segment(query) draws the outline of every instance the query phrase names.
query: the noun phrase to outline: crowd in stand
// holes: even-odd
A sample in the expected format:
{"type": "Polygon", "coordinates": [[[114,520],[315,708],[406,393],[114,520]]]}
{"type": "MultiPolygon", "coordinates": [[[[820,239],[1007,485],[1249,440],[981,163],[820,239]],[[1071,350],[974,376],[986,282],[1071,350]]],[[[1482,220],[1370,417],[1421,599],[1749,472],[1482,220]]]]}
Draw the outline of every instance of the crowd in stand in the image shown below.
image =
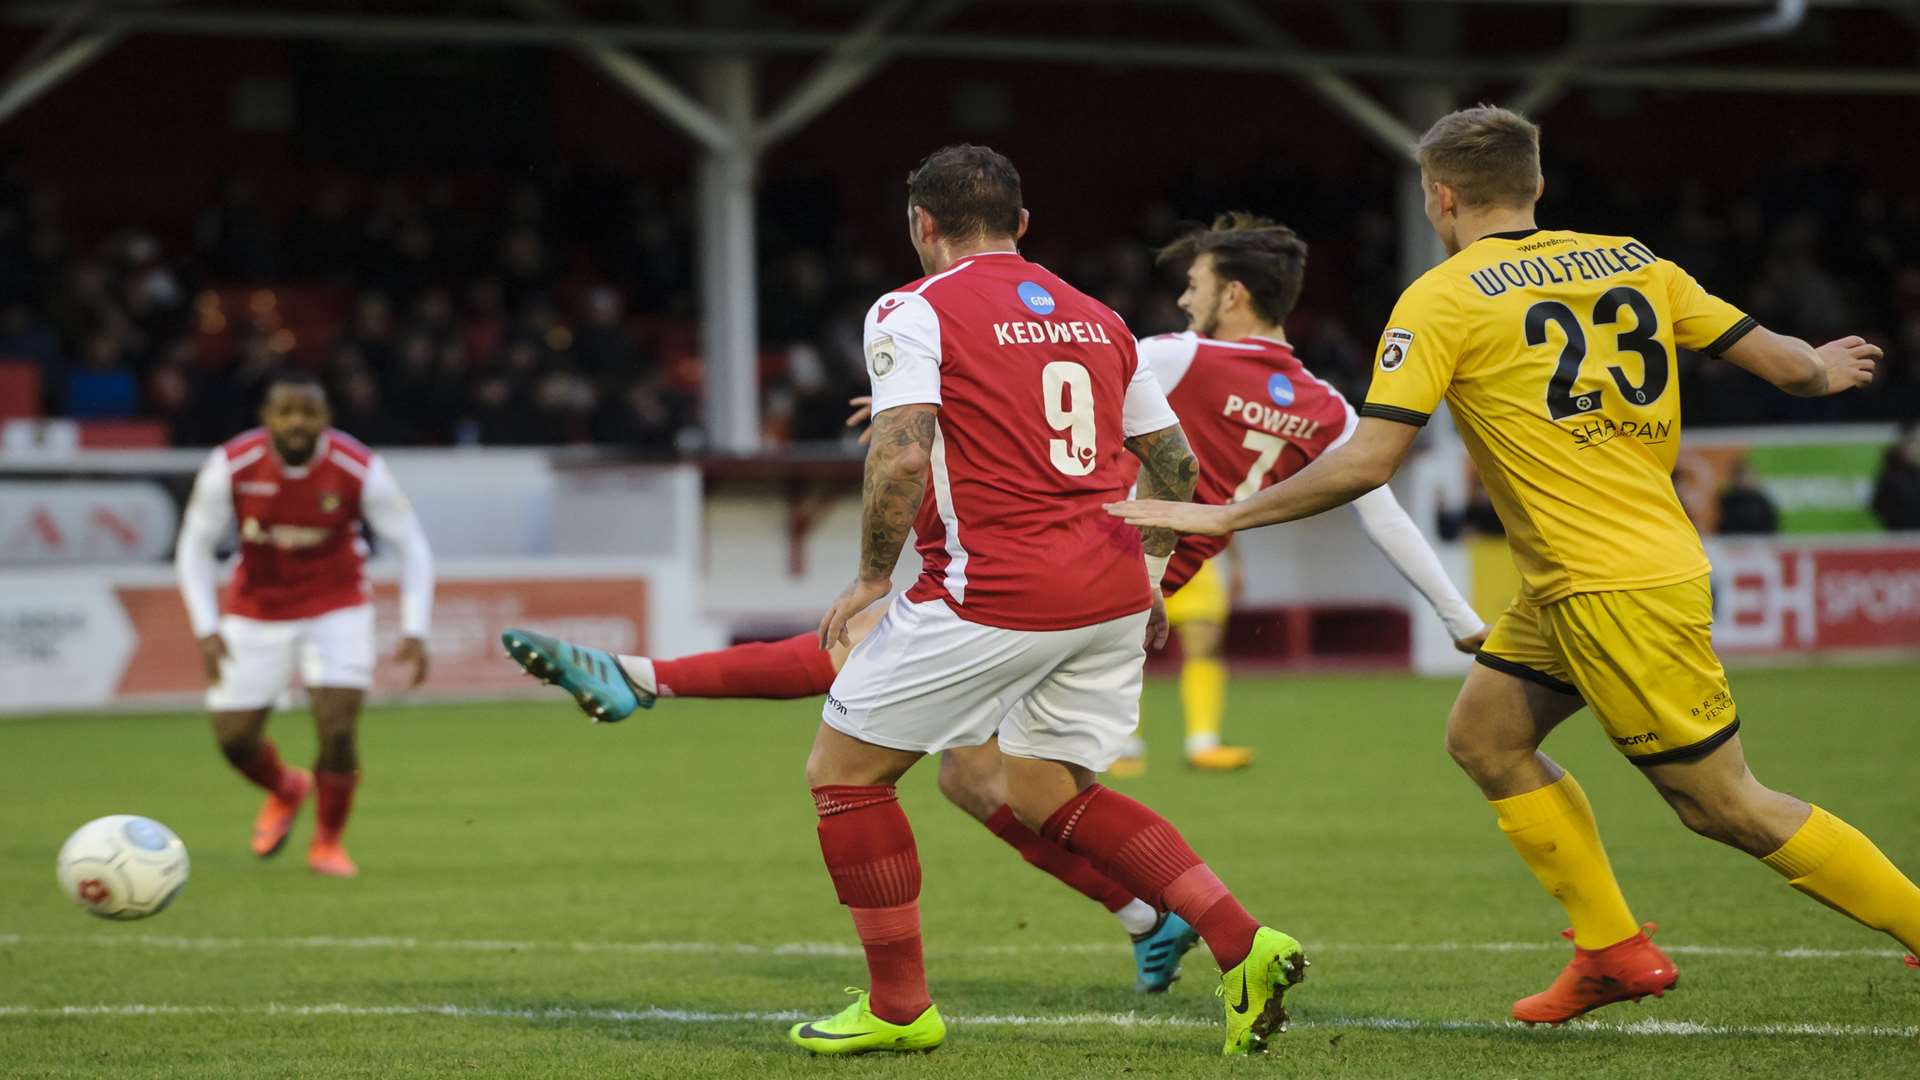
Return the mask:
{"type": "MultiPolygon", "coordinates": [[[[248,425],[259,379],[288,361],[317,366],[331,388],[339,424],[378,445],[606,443],[661,455],[699,451],[699,369],[689,212],[684,199],[611,177],[568,174],[541,182],[504,182],[477,195],[449,183],[332,185],[290,212],[239,179],[198,220],[190,240],[127,227],[84,242],[70,235],[59,191],[14,177],[0,183],[0,357],[38,366],[50,416],[158,419],[177,445],[208,445],[248,425]],[[268,312],[213,300],[229,287],[322,290],[335,308],[324,340],[300,340],[268,312]]],[[[1920,415],[1920,193],[1879,191],[1838,170],[1777,176],[1728,201],[1696,185],[1667,198],[1624,201],[1578,172],[1551,178],[1542,223],[1567,223],[1637,235],[1771,327],[1817,341],[1859,331],[1889,350],[1881,379],[1870,391],[1818,402],[1790,399],[1727,365],[1681,356],[1679,378],[1689,424],[1729,424],[1800,420],[1897,419],[1920,415]]],[[[773,443],[840,438],[845,398],[863,389],[860,316],[875,296],[914,274],[904,243],[873,251],[849,241],[835,193],[820,184],[771,184],[763,191],[761,319],[764,410],[773,443]]],[[[1291,328],[1308,365],[1355,395],[1365,392],[1375,335],[1397,290],[1395,229],[1383,213],[1364,210],[1314,218],[1302,231],[1342,279],[1315,279],[1291,328]]],[[[1202,191],[1147,211],[1126,236],[1072,250],[1058,237],[1032,243],[1038,258],[1113,306],[1142,334],[1183,328],[1170,283],[1155,276],[1150,249],[1175,233],[1182,212],[1198,218],[1222,207],[1202,191]]],[[[1287,207],[1255,206],[1285,220],[1287,207]]]]}

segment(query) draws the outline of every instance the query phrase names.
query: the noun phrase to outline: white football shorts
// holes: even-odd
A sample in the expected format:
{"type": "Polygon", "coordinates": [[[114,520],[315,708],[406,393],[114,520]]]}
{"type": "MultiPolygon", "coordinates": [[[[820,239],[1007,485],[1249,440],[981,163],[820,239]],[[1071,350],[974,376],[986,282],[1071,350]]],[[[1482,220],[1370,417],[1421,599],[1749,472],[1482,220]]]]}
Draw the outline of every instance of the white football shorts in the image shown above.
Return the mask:
{"type": "Polygon", "coordinates": [[[372,604],[359,604],[301,620],[258,620],[231,615],[221,617],[220,631],[230,655],[222,664],[220,681],[208,689],[207,704],[211,711],[247,711],[273,707],[287,690],[297,663],[305,687],[370,688],[375,664],[374,610],[372,604]]]}
{"type": "Polygon", "coordinates": [[[846,735],[879,746],[928,753],[983,744],[997,733],[1002,751],[1013,756],[1066,762],[1103,772],[1121,755],[1138,723],[1147,611],[1068,631],[1026,631],[985,626],[961,619],[941,600],[913,603],[903,595],[896,598],[875,630],[854,648],[832,686],[823,709],[823,722],[846,735]]]}

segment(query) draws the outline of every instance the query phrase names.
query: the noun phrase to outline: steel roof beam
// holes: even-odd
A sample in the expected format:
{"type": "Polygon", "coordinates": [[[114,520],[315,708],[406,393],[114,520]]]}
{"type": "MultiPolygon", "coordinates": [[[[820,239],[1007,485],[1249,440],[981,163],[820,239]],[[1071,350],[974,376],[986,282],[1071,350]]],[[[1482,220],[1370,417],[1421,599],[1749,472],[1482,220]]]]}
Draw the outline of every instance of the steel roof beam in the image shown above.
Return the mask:
{"type": "MultiPolygon", "coordinates": [[[[498,21],[358,18],[184,11],[169,13],[130,13],[105,17],[113,30],[209,36],[508,46],[570,45],[601,42],[683,51],[733,53],[803,53],[831,51],[844,34],[809,31],[731,31],[614,24],[584,27],[498,21]]],[[[1540,61],[1428,59],[1398,55],[1183,45],[1121,40],[1058,39],[963,35],[907,34],[886,38],[893,55],[1086,64],[1103,67],[1206,69],[1298,75],[1304,70],[1395,79],[1518,82],[1553,69],[1553,63],[1540,61]]],[[[1658,86],[1666,77],[1687,88],[1888,94],[1920,93],[1920,73],[1910,69],[1758,68],[1701,67],[1584,67],[1570,76],[1574,83],[1616,86],[1658,86]]],[[[0,18],[17,24],[42,25],[50,18],[44,9],[15,9],[0,18]]]]}

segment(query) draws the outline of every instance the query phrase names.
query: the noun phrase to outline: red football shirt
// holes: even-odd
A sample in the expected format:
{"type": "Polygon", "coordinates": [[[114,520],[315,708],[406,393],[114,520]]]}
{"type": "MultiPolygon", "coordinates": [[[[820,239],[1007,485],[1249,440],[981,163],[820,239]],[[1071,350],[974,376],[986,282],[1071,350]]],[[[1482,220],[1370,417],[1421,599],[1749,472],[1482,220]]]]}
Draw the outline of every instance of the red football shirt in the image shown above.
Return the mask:
{"type": "Polygon", "coordinates": [[[1125,497],[1131,475],[1123,440],[1178,423],[1119,315],[1013,251],[975,255],[880,298],[866,316],[865,342],[876,413],[907,404],[939,405],[929,485],[914,526],[925,571],[907,595],[912,601],[944,600],[962,619],[1019,631],[1071,629],[1141,612],[1150,604],[1138,531],[1105,513],[1102,505],[1125,497]]]}
{"type": "MultiPolygon", "coordinates": [[[[1337,389],[1310,373],[1284,342],[1258,337],[1231,342],[1208,339],[1189,332],[1145,338],[1138,346],[1142,362],[1151,367],[1179,419],[1201,468],[1194,501],[1212,504],[1236,502],[1289,477],[1345,438],[1354,421],[1354,411],[1337,389]]],[[[1169,595],[1191,578],[1204,562],[1227,547],[1228,537],[1188,536],[1179,542],[1162,586],[1169,595]]]]}
{"type": "Polygon", "coordinates": [[[330,428],[321,437],[308,464],[295,469],[281,462],[264,430],[257,429],[238,436],[222,446],[230,472],[234,519],[238,522],[239,554],[225,608],[230,614],[261,620],[300,619],[367,602],[371,596],[363,573],[367,550],[361,533],[362,491],[373,462],[372,450],[345,433],[330,428]]]}

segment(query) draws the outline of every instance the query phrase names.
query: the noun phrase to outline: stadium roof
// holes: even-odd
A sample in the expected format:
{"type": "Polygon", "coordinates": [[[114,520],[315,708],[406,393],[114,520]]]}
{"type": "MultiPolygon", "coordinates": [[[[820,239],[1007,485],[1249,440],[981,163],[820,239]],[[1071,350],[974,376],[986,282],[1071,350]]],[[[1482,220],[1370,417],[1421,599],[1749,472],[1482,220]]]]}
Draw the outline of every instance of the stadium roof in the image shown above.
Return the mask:
{"type": "Polygon", "coordinates": [[[1920,3],[1858,0],[1705,0],[1655,4],[1616,0],[1367,0],[386,0],[80,0],[9,5],[0,23],[36,35],[0,83],[0,124],[130,35],[319,41],[449,48],[553,48],[568,51],[679,127],[704,153],[694,181],[700,204],[700,270],[705,356],[719,376],[706,380],[706,412],[717,449],[750,453],[757,444],[753,214],[755,166],[763,154],[894,61],[934,57],[1004,63],[1267,73],[1297,81],[1367,134],[1399,165],[1402,269],[1430,266],[1434,254],[1408,152],[1418,130],[1463,101],[1494,100],[1537,114],[1573,85],[1708,91],[1909,95],[1920,93],[1920,3]],[[757,84],[762,60],[811,60],[802,74],[764,95],[757,84]]]}
{"type": "Polygon", "coordinates": [[[825,55],[828,68],[766,126],[767,142],[789,132],[881,65],[898,58],[939,57],[1030,63],[1270,72],[1301,80],[1382,141],[1404,146],[1409,130],[1368,86],[1445,82],[1454,97],[1495,96],[1538,110],[1571,85],[1765,92],[1920,93],[1920,3],[1855,0],[1695,0],[1654,4],[1620,0],[1370,0],[627,0],[477,0],[369,2],[258,0],[245,5],[194,0],[81,0],[14,4],[0,20],[44,32],[0,86],[0,122],[129,34],[486,47],[560,47],[624,69],[612,78],[645,97],[703,143],[717,144],[719,133],[685,102],[671,103],[673,82],[635,56],[756,57],[825,55]]]}

